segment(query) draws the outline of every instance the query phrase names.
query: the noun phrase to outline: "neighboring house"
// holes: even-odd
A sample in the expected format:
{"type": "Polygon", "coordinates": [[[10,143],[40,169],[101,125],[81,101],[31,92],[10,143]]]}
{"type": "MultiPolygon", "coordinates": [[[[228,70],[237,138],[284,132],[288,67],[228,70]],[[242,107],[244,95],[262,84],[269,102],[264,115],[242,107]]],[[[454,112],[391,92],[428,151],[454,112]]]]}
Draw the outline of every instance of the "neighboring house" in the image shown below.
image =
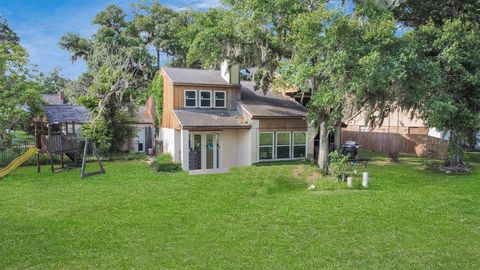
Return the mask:
{"type": "Polygon", "coordinates": [[[421,156],[434,156],[441,157],[445,156],[447,149],[447,142],[443,134],[433,129],[426,127],[425,122],[417,117],[413,116],[410,111],[406,111],[396,110],[388,115],[384,120],[381,126],[372,128],[366,125],[365,113],[361,111],[344,121],[344,125],[342,129],[341,142],[350,141],[357,141],[361,148],[379,152],[394,152],[414,154],[421,156]]]}
{"type": "Polygon", "coordinates": [[[136,152],[145,152],[153,151],[155,148],[155,137],[156,131],[154,122],[153,117],[154,113],[150,110],[151,106],[141,106],[137,111],[134,124],[132,124],[136,130],[135,137],[130,141],[128,150],[136,152]]]}
{"type": "MultiPolygon", "coordinates": [[[[90,114],[84,106],[67,104],[65,102],[65,97],[63,92],[59,92],[58,94],[43,94],[42,97],[46,105],[43,106],[48,123],[58,123],[73,122],[76,124],[61,127],[64,133],[75,133],[80,134],[83,125],[90,121],[90,114]]],[[[146,105],[139,108],[135,116],[135,121],[131,124],[136,130],[135,137],[125,146],[124,150],[136,152],[148,152],[148,149],[154,149],[155,137],[155,126],[153,118],[154,112],[153,99],[149,98],[146,105]]]]}
{"type": "Polygon", "coordinates": [[[164,93],[162,123],[160,130],[160,139],[165,153],[170,153],[175,161],[181,162],[184,170],[218,170],[223,171],[228,168],[236,166],[247,166],[264,161],[302,159],[313,157],[313,130],[308,125],[306,119],[306,109],[292,99],[269,92],[265,94],[255,90],[252,82],[240,81],[239,67],[235,66],[230,67],[224,62],[221,69],[217,71],[174,68],[164,68],[160,71],[164,78],[164,93]]]}
{"type": "Polygon", "coordinates": [[[388,115],[384,120],[382,126],[378,127],[371,128],[365,124],[365,113],[361,110],[350,118],[345,120],[343,130],[345,131],[368,132],[398,133],[402,134],[406,134],[427,135],[429,130],[426,126],[424,121],[415,116],[412,117],[411,112],[407,111],[396,110],[388,115]]]}

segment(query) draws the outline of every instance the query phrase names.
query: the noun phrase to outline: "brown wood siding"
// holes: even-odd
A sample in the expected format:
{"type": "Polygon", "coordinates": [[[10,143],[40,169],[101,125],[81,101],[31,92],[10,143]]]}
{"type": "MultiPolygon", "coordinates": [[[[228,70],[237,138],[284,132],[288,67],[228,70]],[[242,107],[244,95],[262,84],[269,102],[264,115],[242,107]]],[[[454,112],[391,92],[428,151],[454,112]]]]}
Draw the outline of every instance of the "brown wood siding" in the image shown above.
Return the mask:
{"type": "MultiPolygon", "coordinates": [[[[408,134],[427,135],[428,133],[428,128],[422,127],[406,127],[386,126],[382,126],[380,127],[376,127],[372,129],[369,129],[368,133],[391,133],[408,134]]],[[[342,129],[346,131],[358,132],[362,132],[361,128],[366,126],[349,125],[346,127],[342,129]]]]}
{"type": "Polygon", "coordinates": [[[164,79],[164,83],[163,102],[162,123],[161,127],[166,128],[174,128],[172,119],[173,115],[173,84],[168,77],[169,76],[164,75],[163,77],[164,79]]]}
{"type": "Polygon", "coordinates": [[[410,127],[409,130],[409,134],[424,135],[428,135],[428,128],[422,127],[410,127]]]}
{"type": "Polygon", "coordinates": [[[272,118],[261,118],[263,119],[259,119],[259,127],[260,131],[306,131],[308,127],[307,121],[301,118],[284,119],[272,118]]]}
{"type": "Polygon", "coordinates": [[[236,101],[240,101],[240,89],[237,87],[226,87],[195,85],[174,85],[174,90],[173,109],[184,109],[184,90],[201,90],[222,91],[226,91],[226,109],[232,110],[236,109],[236,101]]]}
{"type": "MultiPolygon", "coordinates": [[[[381,133],[395,133],[408,134],[409,130],[409,127],[405,127],[387,126],[383,126],[381,127],[376,127],[372,129],[368,129],[370,130],[368,132],[372,133],[376,132],[381,133]]],[[[362,132],[360,128],[365,127],[367,126],[359,125],[349,125],[344,128],[344,130],[355,132],[362,132]]]]}
{"type": "Polygon", "coordinates": [[[187,90],[203,90],[222,91],[226,91],[226,109],[232,110],[236,109],[236,101],[240,100],[240,90],[239,86],[219,86],[197,85],[174,85],[173,83],[166,74],[163,74],[164,81],[163,106],[162,119],[162,123],[161,127],[165,128],[180,129],[180,124],[178,120],[175,115],[173,110],[178,109],[184,109],[184,92],[187,88],[187,90]]]}

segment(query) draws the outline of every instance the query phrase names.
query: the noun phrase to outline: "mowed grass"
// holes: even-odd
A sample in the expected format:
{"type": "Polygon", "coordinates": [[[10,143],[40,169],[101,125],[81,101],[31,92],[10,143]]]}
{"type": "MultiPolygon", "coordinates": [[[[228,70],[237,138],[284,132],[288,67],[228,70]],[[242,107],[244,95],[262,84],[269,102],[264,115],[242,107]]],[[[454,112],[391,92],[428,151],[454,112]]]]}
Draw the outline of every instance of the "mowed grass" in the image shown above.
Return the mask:
{"type": "Polygon", "coordinates": [[[189,176],[185,173],[163,174],[155,173],[143,162],[106,163],[107,174],[80,180],[78,169],[63,173],[51,174],[46,167],[38,175],[33,167],[22,168],[0,181],[0,269],[480,269],[480,165],[470,175],[447,175],[425,170],[420,159],[404,157],[399,164],[390,164],[386,159],[376,158],[374,164],[369,166],[370,184],[368,190],[306,190],[310,180],[302,178],[298,171],[311,170],[308,164],[276,164],[233,169],[229,174],[189,176]]]}

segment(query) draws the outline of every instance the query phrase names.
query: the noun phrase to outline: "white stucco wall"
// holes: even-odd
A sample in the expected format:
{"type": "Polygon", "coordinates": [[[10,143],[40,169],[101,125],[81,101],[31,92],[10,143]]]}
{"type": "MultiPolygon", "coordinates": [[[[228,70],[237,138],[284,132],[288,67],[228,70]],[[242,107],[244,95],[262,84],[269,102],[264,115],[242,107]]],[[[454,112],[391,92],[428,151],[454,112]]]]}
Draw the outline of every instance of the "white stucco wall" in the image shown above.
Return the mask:
{"type": "Polygon", "coordinates": [[[145,126],[139,125],[134,125],[135,131],[135,136],[133,139],[134,142],[138,142],[138,144],[134,144],[134,147],[137,148],[132,150],[136,152],[138,151],[139,144],[142,144],[143,146],[143,151],[145,151],[146,144],[145,139],[145,126]]]}
{"type": "MultiPolygon", "coordinates": [[[[219,134],[219,153],[220,157],[219,162],[219,169],[223,169],[242,166],[248,166],[252,164],[252,157],[251,153],[252,145],[252,137],[250,129],[227,129],[222,131],[215,132],[219,134]]],[[[173,139],[176,143],[176,135],[174,135],[172,130],[162,130],[160,135],[164,142],[164,151],[172,154],[178,151],[179,157],[178,161],[182,162],[182,170],[189,170],[189,142],[191,133],[198,133],[196,132],[190,132],[187,130],[183,130],[179,132],[180,134],[178,140],[180,141],[178,145],[174,142],[173,147],[170,143],[173,139]]],[[[210,132],[199,132],[204,136],[210,132]]]]}
{"type": "Polygon", "coordinates": [[[451,133],[447,132],[440,131],[434,128],[430,128],[428,131],[428,136],[429,136],[445,140],[449,140],[450,134],[451,133]]]}
{"type": "Polygon", "coordinates": [[[255,163],[257,163],[259,160],[258,155],[258,151],[259,131],[259,120],[252,120],[251,123],[252,127],[250,131],[251,143],[250,149],[250,153],[252,164],[255,163]]]}
{"type": "Polygon", "coordinates": [[[236,157],[236,166],[250,166],[253,162],[254,155],[252,155],[252,150],[255,148],[252,142],[252,134],[251,134],[253,129],[241,129],[237,131],[237,144],[238,149],[236,157]]]}
{"type": "Polygon", "coordinates": [[[133,145],[129,146],[131,151],[138,152],[140,143],[143,144],[143,148],[142,152],[146,152],[147,150],[146,132],[145,128],[150,127],[152,133],[151,136],[153,137],[152,140],[155,141],[154,137],[156,133],[155,129],[153,125],[145,124],[134,124],[133,127],[135,130],[135,135],[132,139],[133,145]]]}
{"type": "Polygon", "coordinates": [[[180,144],[182,148],[180,155],[181,156],[180,158],[182,166],[182,170],[187,171],[189,170],[189,131],[187,130],[181,130],[180,133],[180,140],[181,140],[180,144]]]}
{"type": "Polygon", "coordinates": [[[180,131],[179,131],[172,129],[164,128],[160,128],[159,134],[159,138],[163,143],[163,149],[164,153],[169,153],[172,157],[175,162],[180,162],[181,160],[181,155],[182,151],[181,146],[181,136],[180,131]]]}
{"type": "Polygon", "coordinates": [[[237,166],[237,161],[239,154],[240,150],[238,146],[239,146],[238,131],[236,130],[225,130],[220,133],[221,142],[220,143],[220,158],[219,162],[220,168],[229,168],[237,166]]]}

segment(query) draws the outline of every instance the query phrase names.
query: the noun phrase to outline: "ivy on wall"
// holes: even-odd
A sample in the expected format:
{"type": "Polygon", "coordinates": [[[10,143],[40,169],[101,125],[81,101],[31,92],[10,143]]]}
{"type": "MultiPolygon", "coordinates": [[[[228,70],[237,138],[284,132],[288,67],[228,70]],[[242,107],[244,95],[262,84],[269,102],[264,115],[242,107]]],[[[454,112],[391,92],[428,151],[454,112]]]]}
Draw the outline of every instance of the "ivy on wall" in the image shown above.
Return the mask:
{"type": "Polygon", "coordinates": [[[155,103],[156,108],[155,123],[157,123],[161,126],[163,107],[163,76],[159,73],[157,73],[154,78],[152,82],[152,93],[155,103]]]}

